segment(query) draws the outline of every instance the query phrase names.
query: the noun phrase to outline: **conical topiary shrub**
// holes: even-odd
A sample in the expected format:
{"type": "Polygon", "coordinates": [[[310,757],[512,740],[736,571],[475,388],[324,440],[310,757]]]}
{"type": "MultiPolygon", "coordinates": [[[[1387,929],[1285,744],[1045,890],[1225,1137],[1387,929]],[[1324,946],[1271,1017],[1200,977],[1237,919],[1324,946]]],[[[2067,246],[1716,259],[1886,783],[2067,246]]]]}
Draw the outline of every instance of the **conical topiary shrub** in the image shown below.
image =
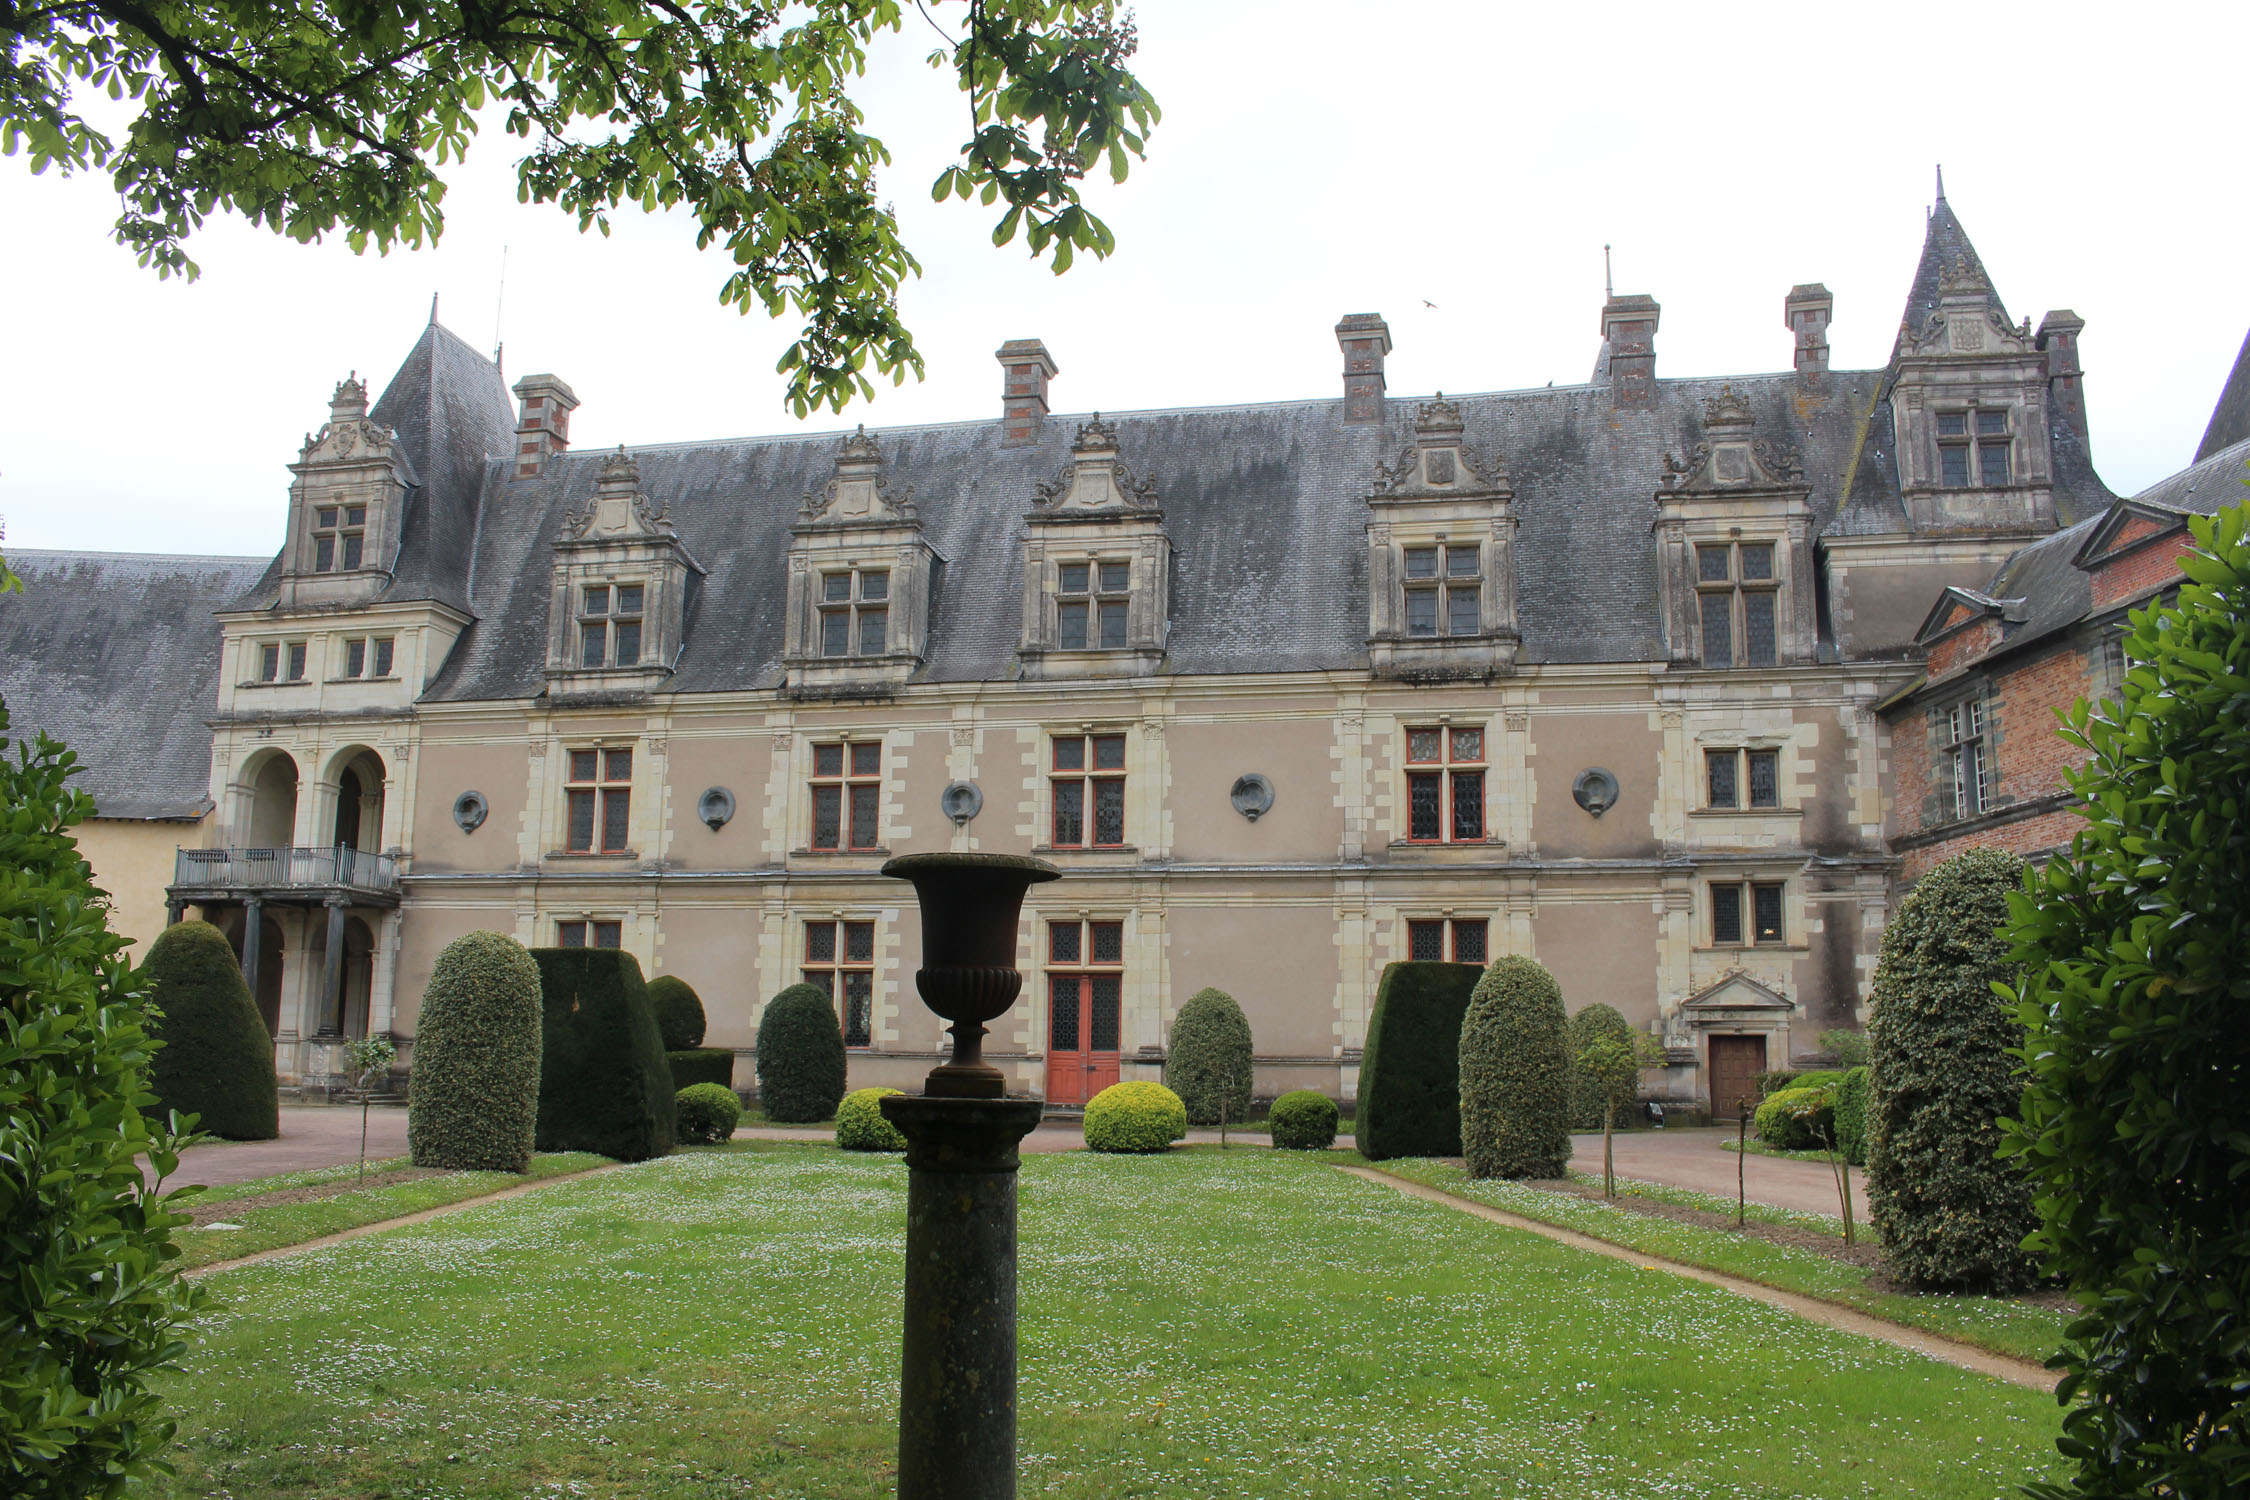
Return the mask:
{"type": "Polygon", "coordinates": [[[1560,989],[1547,969],[1527,957],[1508,955],[1493,964],[1476,986],[1463,1022],[1459,1048],[1462,1140],[1470,1177],[1558,1178],[1564,1175],[1570,1155],[1569,1124],[1571,1069],[1565,1036],[1566,1018],[1560,989]]]}
{"type": "Polygon", "coordinates": [[[208,922],[186,921],[167,927],[151,945],[144,967],[157,1019],[149,1030],[163,1045],[155,1054],[149,1074],[157,1111],[172,1110],[198,1116],[197,1129],[226,1139],[261,1140],[278,1138],[278,1089],[272,1041],[243,980],[239,964],[225,936],[208,922]]]}
{"type": "Polygon", "coordinates": [[[679,977],[667,974],[646,982],[646,992],[667,1052],[702,1048],[707,1026],[706,1012],[695,990],[679,977]]]}
{"type": "Polygon", "coordinates": [[[1458,1049],[1465,1011],[1483,970],[1476,965],[1432,962],[1389,963],[1381,975],[1365,1041],[1357,1094],[1355,1144],[1369,1161],[1409,1157],[1451,1157],[1462,1152],[1458,1049]]]}
{"type": "Polygon", "coordinates": [[[756,1065],[760,1105],[769,1121],[780,1123],[822,1122],[832,1118],[846,1091],[847,1060],[838,1017],[828,993],[816,986],[802,983],[786,987],[767,1004],[758,1032],[756,1065]]]}
{"type": "Polygon", "coordinates": [[[2010,922],[2009,896],[2023,885],[2023,861],[2003,850],[1975,849],[1941,863],[1918,881],[1885,930],[1873,987],[1865,1129],[1870,1216],[1884,1244],[1886,1268],[1915,1289],[2012,1291],[2030,1283],[2037,1262],[2020,1244],[2037,1226],[2031,1182],[2017,1161],[2000,1159],[2001,1119],[2017,1115],[2023,1079],[2021,1065],[2007,1050],[2023,1046],[2024,1028],[1992,984],[2017,976],[2002,929],[2010,922]]]}
{"type": "Polygon", "coordinates": [[[1164,1082],[1183,1102],[1190,1124],[1205,1125],[1244,1121],[1250,1109],[1253,1077],[1253,1037],[1240,1006],[1223,991],[1207,987],[1186,1001],[1174,1019],[1164,1070],[1164,1082]]]}
{"type": "Polygon", "coordinates": [[[535,1144],[542,1151],[582,1150],[632,1162],[669,1154],[675,1143],[676,1091],[636,957],[620,950],[593,948],[541,948],[531,952],[539,969],[543,1018],[540,1093],[535,1144]]]}
{"type": "Polygon", "coordinates": [[[435,962],[416,1027],[408,1124],[409,1147],[415,1166],[457,1170],[526,1171],[534,1149],[542,1068],[543,1024],[539,965],[517,941],[497,932],[466,933],[443,949],[435,962]]]}
{"type": "Polygon", "coordinates": [[[1587,1049],[1600,1038],[1614,1038],[1630,1049],[1634,1043],[1634,1033],[1620,1012],[1604,1003],[1590,1004],[1570,1017],[1566,1027],[1566,1050],[1572,1061],[1570,1128],[1574,1131],[1597,1131],[1603,1129],[1606,1103],[1599,1078],[1582,1060],[1587,1049]]]}

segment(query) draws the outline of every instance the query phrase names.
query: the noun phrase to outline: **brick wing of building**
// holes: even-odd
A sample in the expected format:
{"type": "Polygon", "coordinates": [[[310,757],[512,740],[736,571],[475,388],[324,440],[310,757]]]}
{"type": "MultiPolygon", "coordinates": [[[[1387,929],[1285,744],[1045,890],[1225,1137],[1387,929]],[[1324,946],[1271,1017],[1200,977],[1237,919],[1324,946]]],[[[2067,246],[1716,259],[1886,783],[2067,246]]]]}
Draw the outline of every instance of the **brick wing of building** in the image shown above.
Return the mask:
{"type": "MultiPolygon", "coordinates": [[[[889,855],[954,848],[1040,854],[1067,874],[1032,894],[1022,939],[1026,994],[991,1046],[1018,1088],[1070,1104],[1117,1077],[1154,1076],[1176,1005],[1206,985],[1234,994],[1254,1026],[1261,1094],[1309,1085],[1347,1098],[1384,963],[1530,953],[1556,972],[1571,1007],[1607,1002],[1669,1044],[1668,1094],[1703,1101],[1857,1017],[1901,866],[1943,847],[1928,707],[1962,702],[1972,637],[1994,663],[2091,627],[2106,564],[2172,545],[2146,529],[2188,503],[2175,488],[2121,504],[2090,466],[2074,315],[2013,323],[1956,217],[1940,197],[1888,366],[1831,370],[1823,286],[1786,292],[1789,369],[1726,379],[1659,375],[1655,300],[1612,296],[1593,377],[1583,385],[1408,401],[1386,394],[1384,320],[1342,319],[1343,389],[1318,398],[1222,408],[1057,416],[1058,361],[1035,339],[1004,343],[1001,409],[986,422],[573,451],[571,386],[551,374],[516,381],[433,320],[378,400],[348,379],[293,464],[285,547],[261,572],[233,561],[15,554],[32,591],[0,603],[0,685],[23,724],[51,724],[89,750],[97,862],[137,931],[194,911],[233,933],[291,1080],[331,1078],[340,1039],[374,1028],[410,1041],[433,956],[461,932],[494,928],[532,944],[619,945],[701,991],[715,1044],[749,1050],[764,999],[802,979],[836,996],[857,1084],[909,1082],[938,1054],[939,1030],[912,990],[921,934],[906,888],[875,873],[889,855]],[[2059,598],[2058,569],[2096,594],[2059,598]]],[[[1996,687],[1981,719],[1993,791],[1957,836],[2035,808],[2050,770],[1996,687]]]]}

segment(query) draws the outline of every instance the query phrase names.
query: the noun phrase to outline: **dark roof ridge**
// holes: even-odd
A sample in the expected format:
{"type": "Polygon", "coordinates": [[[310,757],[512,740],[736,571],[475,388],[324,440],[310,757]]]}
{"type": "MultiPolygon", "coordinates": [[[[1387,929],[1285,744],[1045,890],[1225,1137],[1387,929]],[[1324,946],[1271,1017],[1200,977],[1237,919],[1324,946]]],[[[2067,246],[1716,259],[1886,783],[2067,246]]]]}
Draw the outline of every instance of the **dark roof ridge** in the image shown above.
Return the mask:
{"type": "Polygon", "coordinates": [[[2199,463],[2250,437],[2250,333],[2246,333],[2244,342],[2230,371],[2195,454],[2194,461],[2199,463]]]}
{"type": "Polygon", "coordinates": [[[2,555],[9,557],[131,562],[160,562],[255,565],[262,567],[270,561],[271,554],[250,555],[185,553],[147,553],[120,551],[34,548],[9,546],[2,555]]]}

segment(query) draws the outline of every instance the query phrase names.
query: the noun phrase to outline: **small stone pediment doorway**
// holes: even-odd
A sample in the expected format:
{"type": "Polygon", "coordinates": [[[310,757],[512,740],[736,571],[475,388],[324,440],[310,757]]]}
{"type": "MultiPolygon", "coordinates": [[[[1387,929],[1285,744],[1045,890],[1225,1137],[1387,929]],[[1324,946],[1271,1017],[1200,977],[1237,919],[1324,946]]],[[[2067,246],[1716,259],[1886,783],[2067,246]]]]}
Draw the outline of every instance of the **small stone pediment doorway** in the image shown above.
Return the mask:
{"type": "Polygon", "coordinates": [[[1757,1076],[1772,1067],[1772,1056],[1788,1057],[1788,1026],[1797,1006],[1789,998],[1741,970],[1733,970],[1681,1004],[1680,1012],[1695,1035],[1702,1059],[1711,1119],[1734,1121],[1758,1101],[1757,1076]]]}

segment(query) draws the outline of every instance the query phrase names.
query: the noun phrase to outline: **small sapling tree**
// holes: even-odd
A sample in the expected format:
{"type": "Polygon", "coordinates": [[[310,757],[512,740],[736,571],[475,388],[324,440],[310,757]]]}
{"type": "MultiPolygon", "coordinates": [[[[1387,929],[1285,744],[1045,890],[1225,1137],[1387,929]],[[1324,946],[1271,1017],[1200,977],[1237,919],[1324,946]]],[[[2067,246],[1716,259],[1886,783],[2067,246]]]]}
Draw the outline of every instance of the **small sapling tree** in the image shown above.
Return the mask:
{"type": "Polygon", "coordinates": [[[358,1179],[364,1181],[370,1103],[369,1086],[374,1077],[387,1071],[396,1056],[396,1047],[388,1036],[375,1034],[347,1042],[341,1053],[346,1068],[354,1076],[354,1086],[362,1095],[362,1132],[359,1146],[358,1179]]]}
{"type": "Polygon", "coordinates": [[[1602,1108],[1604,1196],[1615,1197],[1613,1138],[1615,1122],[1620,1110],[1631,1106],[1638,1096],[1641,1069],[1663,1061],[1662,1049],[1652,1038],[1632,1032],[1622,1036],[1606,1031],[1594,1037],[1574,1058],[1579,1078],[1593,1088],[1602,1108]]]}

